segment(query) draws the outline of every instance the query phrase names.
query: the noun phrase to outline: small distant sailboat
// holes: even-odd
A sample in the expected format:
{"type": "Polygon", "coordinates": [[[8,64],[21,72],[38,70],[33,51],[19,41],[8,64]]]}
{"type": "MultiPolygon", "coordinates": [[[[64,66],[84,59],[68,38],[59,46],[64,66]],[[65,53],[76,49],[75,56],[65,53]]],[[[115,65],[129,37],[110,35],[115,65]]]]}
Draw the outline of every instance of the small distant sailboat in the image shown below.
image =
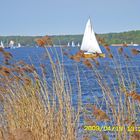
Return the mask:
{"type": "Polygon", "coordinates": [[[133,44],[133,46],[139,46],[139,44],[133,44]]]}
{"type": "Polygon", "coordinates": [[[11,48],[15,48],[14,43],[14,41],[12,39],[9,43],[9,47],[11,48]]]}
{"type": "Polygon", "coordinates": [[[20,42],[19,44],[18,42],[17,48],[20,48],[21,46],[20,42]]]}
{"type": "Polygon", "coordinates": [[[85,52],[84,53],[83,57],[87,58],[91,58],[99,56],[100,57],[105,57],[105,54],[103,54],[98,43],[96,39],[95,32],[94,34],[93,28],[91,22],[91,21],[92,20],[88,19],[85,30],[83,37],[82,43],[81,46],[81,50],[85,52]]]}
{"type": "Polygon", "coordinates": [[[67,47],[70,47],[70,42],[68,42],[67,47]]]}
{"type": "Polygon", "coordinates": [[[75,47],[75,45],[74,41],[72,41],[72,45],[70,46],[75,47]]]}
{"type": "Polygon", "coordinates": [[[77,47],[80,47],[80,43],[78,41],[77,47]]]}
{"type": "Polygon", "coordinates": [[[0,47],[0,48],[4,48],[4,45],[2,41],[1,40],[0,47]]]}
{"type": "Polygon", "coordinates": [[[131,46],[138,46],[140,45],[132,42],[131,41],[131,46]]]}

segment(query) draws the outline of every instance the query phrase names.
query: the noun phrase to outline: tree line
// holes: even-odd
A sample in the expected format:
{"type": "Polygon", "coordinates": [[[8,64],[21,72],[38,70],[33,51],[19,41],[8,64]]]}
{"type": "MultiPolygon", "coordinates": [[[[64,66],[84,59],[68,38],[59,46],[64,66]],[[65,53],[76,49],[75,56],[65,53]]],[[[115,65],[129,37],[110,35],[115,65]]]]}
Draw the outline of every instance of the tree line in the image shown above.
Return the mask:
{"type": "MultiPolygon", "coordinates": [[[[97,39],[102,45],[102,43],[110,45],[113,44],[117,44],[124,43],[124,42],[128,43],[128,44],[132,42],[135,43],[140,44],[140,30],[136,30],[134,31],[130,31],[118,33],[112,33],[100,34],[96,34],[97,39]]],[[[38,38],[40,38],[43,36],[0,36],[0,41],[2,41],[4,45],[8,45],[10,41],[11,40],[12,40],[17,44],[19,43],[24,46],[33,46],[37,45],[35,40],[38,38]]],[[[52,40],[53,44],[58,45],[67,45],[68,42],[70,42],[74,41],[76,43],[74,44],[81,43],[82,41],[82,37],[84,36],[80,34],[81,35],[57,35],[49,36],[52,40]]]]}

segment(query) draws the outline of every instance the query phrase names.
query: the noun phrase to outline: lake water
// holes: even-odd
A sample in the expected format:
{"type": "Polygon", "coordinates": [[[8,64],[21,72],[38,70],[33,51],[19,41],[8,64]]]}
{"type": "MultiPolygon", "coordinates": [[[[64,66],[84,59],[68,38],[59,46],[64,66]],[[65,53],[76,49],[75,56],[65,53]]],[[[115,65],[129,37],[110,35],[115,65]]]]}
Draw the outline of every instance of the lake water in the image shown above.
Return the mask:
{"type": "MultiPolygon", "coordinates": [[[[66,71],[70,79],[71,84],[73,88],[72,88],[74,96],[75,95],[77,95],[78,88],[77,83],[77,66],[79,72],[81,84],[82,94],[83,103],[86,103],[89,98],[93,103],[94,101],[92,94],[97,95],[98,98],[102,97],[101,90],[95,77],[93,70],[85,66],[82,62],[78,62],[78,63],[73,60],[72,60],[66,55],[63,53],[67,53],[71,55],[75,54],[80,49],[75,47],[71,48],[65,48],[55,47],[53,48],[48,48],[49,51],[55,63],[56,62],[57,64],[57,54],[58,56],[60,61],[64,64],[65,68],[66,71]]],[[[138,49],[140,46],[136,46],[138,47],[124,47],[124,53],[129,56],[129,59],[126,58],[118,53],[118,48],[120,47],[111,47],[111,52],[113,55],[115,62],[111,59],[107,57],[105,58],[101,58],[97,59],[100,65],[98,66],[95,64],[92,65],[95,66],[96,71],[99,71],[106,80],[110,78],[114,80],[113,84],[117,86],[117,80],[115,83],[115,78],[116,78],[114,73],[117,69],[121,70],[123,75],[128,83],[125,84],[129,84],[129,82],[136,82],[138,88],[140,84],[139,82],[140,80],[140,73],[139,75],[140,69],[140,54],[136,55],[137,56],[132,55],[131,49],[134,48],[138,49]]],[[[26,62],[30,64],[34,64],[38,71],[39,71],[40,67],[40,64],[44,64],[46,66],[47,70],[47,74],[48,78],[51,78],[52,74],[50,68],[49,62],[47,58],[45,49],[43,48],[37,47],[39,48],[33,47],[21,47],[23,48],[11,49],[7,49],[7,51],[12,53],[14,61],[23,60],[26,62]]],[[[102,51],[107,55],[107,51],[102,47],[101,46],[102,51]]],[[[110,87],[112,83],[109,82],[110,87]]],[[[139,88],[136,90],[140,91],[140,89],[139,88]]],[[[113,91],[113,86],[112,89],[113,91]]]]}
{"type": "MultiPolygon", "coordinates": [[[[136,46],[138,47],[123,47],[124,51],[123,51],[126,56],[129,56],[129,58],[123,56],[118,53],[118,48],[120,47],[111,47],[111,52],[113,56],[114,60],[108,57],[104,58],[98,58],[97,61],[99,62],[99,66],[96,65],[95,62],[91,61],[93,64],[93,69],[91,69],[86,66],[81,62],[74,62],[76,61],[70,59],[67,55],[63,55],[61,54],[67,53],[70,55],[72,55],[79,51],[79,48],[63,48],[59,47],[49,48],[48,49],[55,63],[57,64],[57,54],[59,59],[64,65],[65,71],[69,77],[70,82],[72,87],[73,101],[73,105],[77,104],[78,87],[77,80],[78,73],[79,73],[80,77],[81,90],[82,94],[82,98],[83,106],[88,103],[94,104],[98,99],[98,105],[102,105],[102,109],[104,109],[105,111],[104,102],[101,100],[103,96],[102,91],[96,78],[96,72],[99,72],[102,76],[103,80],[105,80],[109,87],[114,97],[115,95],[116,97],[115,89],[119,87],[118,75],[121,73],[124,78],[125,85],[129,87],[132,83],[135,83],[137,92],[140,93],[140,54],[136,55],[132,55],[131,49],[134,48],[139,50],[140,46],[136,46]],[[78,68],[78,72],[77,71],[78,68]]],[[[5,50],[13,54],[13,61],[23,60],[27,63],[32,64],[35,66],[39,73],[40,73],[40,64],[44,64],[46,66],[47,70],[47,77],[46,79],[51,81],[52,77],[51,67],[48,58],[46,54],[46,50],[43,48],[37,47],[39,48],[33,47],[21,47],[23,48],[11,49],[10,49],[5,50]]],[[[102,51],[108,56],[107,51],[102,47],[101,46],[102,51]]]]}

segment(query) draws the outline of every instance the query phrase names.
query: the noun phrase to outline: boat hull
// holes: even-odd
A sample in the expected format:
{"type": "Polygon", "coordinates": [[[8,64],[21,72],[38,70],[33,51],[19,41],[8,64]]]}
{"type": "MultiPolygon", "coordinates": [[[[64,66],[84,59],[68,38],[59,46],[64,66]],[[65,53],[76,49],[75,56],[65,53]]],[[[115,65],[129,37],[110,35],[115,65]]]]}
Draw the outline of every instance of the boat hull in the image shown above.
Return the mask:
{"type": "Polygon", "coordinates": [[[99,58],[97,57],[105,58],[105,54],[103,53],[84,53],[82,56],[85,58],[99,58]]]}

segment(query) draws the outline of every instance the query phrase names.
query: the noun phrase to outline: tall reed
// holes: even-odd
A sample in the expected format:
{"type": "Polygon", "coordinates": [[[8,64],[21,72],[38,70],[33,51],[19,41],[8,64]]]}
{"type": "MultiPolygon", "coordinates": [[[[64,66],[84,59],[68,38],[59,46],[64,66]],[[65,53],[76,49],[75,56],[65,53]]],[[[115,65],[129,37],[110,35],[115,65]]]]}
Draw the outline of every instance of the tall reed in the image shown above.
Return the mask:
{"type": "MultiPolygon", "coordinates": [[[[46,49],[46,53],[47,53],[51,68],[52,76],[51,83],[46,78],[45,68],[42,66],[42,73],[43,77],[37,74],[35,69],[30,70],[30,75],[28,72],[26,64],[21,64],[25,66],[23,67],[14,65],[14,70],[12,71],[13,68],[10,69],[10,74],[6,79],[6,93],[0,93],[6,95],[3,95],[3,100],[2,105],[3,103],[4,109],[1,118],[5,119],[5,123],[1,130],[1,138],[21,139],[25,139],[44,140],[72,140],[77,139],[78,135],[77,126],[78,126],[81,108],[81,103],[77,104],[76,108],[73,106],[71,84],[69,81],[69,78],[64,69],[63,65],[59,59],[58,55],[56,53],[56,58],[58,62],[57,65],[54,61],[47,48],[46,49]]],[[[80,97],[80,89],[79,90],[79,99],[80,97]]],[[[80,87],[80,83],[79,86],[80,87]]]]}
{"type": "MultiPolygon", "coordinates": [[[[88,137],[93,139],[96,137],[101,138],[106,140],[109,139],[120,140],[125,139],[123,140],[131,139],[129,140],[139,139],[140,137],[139,133],[137,132],[139,131],[138,127],[140,123],[139,116],[140,108],[140,95],[138,92],[139,86],[140,86],[138,81],[139,77],[139,71],[137,68],[133,69],[133,61],[130,56],[126,54],[123,50],[123,48],[119,48],[118,51],[121,55],[119,53],[117,58],[112,55],[110,48],[107,48],[108,55],[110,58],[111,65],[107,65],[100,71],[98,70],[99,66],[94,62],[94,63],[90,62],[93,66],[92,65],[92,70],[95,75],[94,75],[96,78],[98,84],[102,92],[102,98],[97,98],[99,97],[95,94],[93,95],[94,99],[95,100],[94,105],[88,105],[86,108],[87,112],[90,108],[90,112],[87,113],[85,119],[85,125],[101,126],[100,127],[100,131],[94,131],[91,133],[86,135],[88,136],[88,137]],[[123,64],[121,59],[123,59],[124,63],[123,64]],[[115,128],[114,130],[111,128],[115,128]]],[[[100,64],[99,64],[101,68],[104,65],[100,64]]]]}

